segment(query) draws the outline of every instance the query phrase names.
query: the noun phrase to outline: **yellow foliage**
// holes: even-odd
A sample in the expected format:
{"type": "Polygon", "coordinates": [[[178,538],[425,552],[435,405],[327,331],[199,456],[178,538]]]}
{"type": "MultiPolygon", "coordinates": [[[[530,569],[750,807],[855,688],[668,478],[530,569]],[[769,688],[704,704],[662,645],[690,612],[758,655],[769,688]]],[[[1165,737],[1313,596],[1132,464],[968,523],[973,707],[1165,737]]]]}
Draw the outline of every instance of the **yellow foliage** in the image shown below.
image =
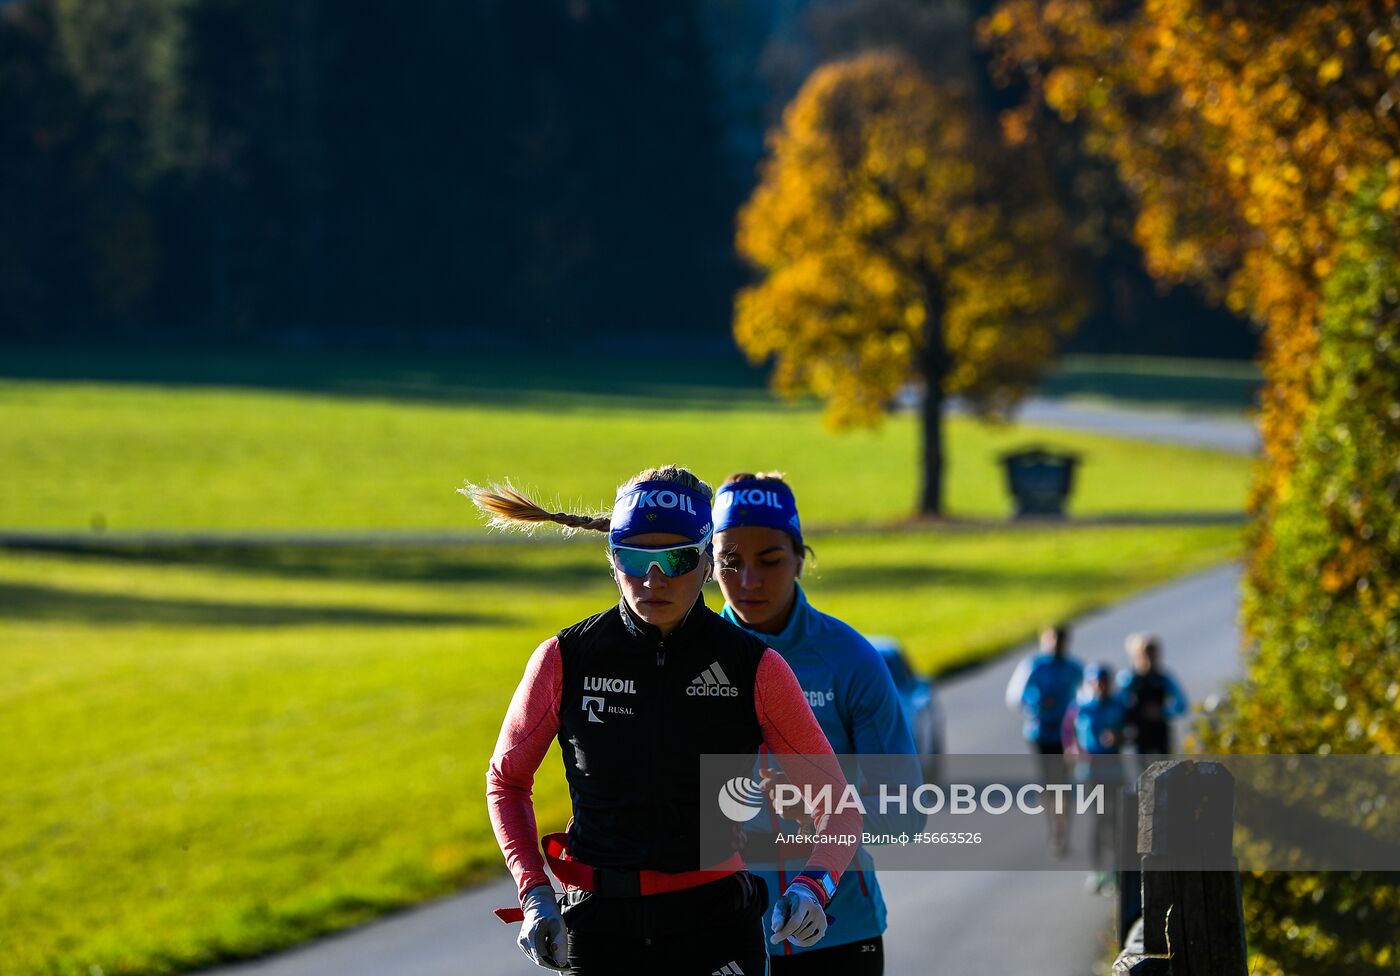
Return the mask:
{"type": "Polygon", "coordinates": [[[1083,308],[1064,270],[1068,236],[1058,212],[1036,189],[1040,178],[1027,157],[1011,156],[995,136],[982,132],[961,102],[933,86],[913,64],[895,55],[878,54],[828,65],[815,72],[785,112],[781,128],[773,134],[760,184],[738,217],[737,248],[763,276],[736,299],[734,330],[738,343],[753,362],[774,361],[773,384],[784,394],[814,393],[828,403],[827,422],[836,427],[876,424],[901,388],[919,377],[990,411],[1006,410],[1023,394],[1053,353],[1056,338],[1076,326],[1083,308]]]}
{"type": "Polygon", "coordinates": [[[1241,0],[1147,0],[1135,5],[1100,0],[1004,0],[981,27],[982,38],[997,49],[1003,76],[1019,76],[1029,66],[1031,87],[1062,118],[1083,118],[1088,147],[1112,159],[1139,207],[1134,233],[1152,275],[1170,282],[1192,282],[1266,326],[1264,369],[1268,385],[1260,410],[1266,461],[1253,498],[1264,516],[1288,491],[1299,427],[1308,405],[1307,378],[1314,358],[1320,281],[1334,265],[1340,247],[1337,220],[1365,176],[1380,167],[1388,176],[1379,204],[1388,211],[1400,206],[1400,88],[1395,85],[1400,27],[1395,0],[1345,0],[1321,5],[1294,0],[1266,6],[1241,0]]]}

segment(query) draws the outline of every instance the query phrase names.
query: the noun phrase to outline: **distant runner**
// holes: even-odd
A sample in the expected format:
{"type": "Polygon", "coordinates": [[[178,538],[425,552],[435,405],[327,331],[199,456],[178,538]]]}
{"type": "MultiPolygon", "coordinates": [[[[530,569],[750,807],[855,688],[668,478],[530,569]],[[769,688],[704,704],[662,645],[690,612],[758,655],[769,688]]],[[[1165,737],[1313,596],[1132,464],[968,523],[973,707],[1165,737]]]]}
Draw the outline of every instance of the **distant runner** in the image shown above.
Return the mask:
{"type": "MultiPolygon", "coordinates": [[[[1066,771],[1061,758],[1064,748],[1061,729],[1065,714],[1076,695],[1085,673],[1082,663],[1068,654],[1070,631],[1066,623],[1044,629],[1040,636],[1040,652],[1029,656],[1020,663],[1009,681],[1005,695],[1006,705],[1024,716],[1023,735],[1040,757],[1042,778],[1047,782],[1062,782],[1066,771]]],[[[1049,817],[1051,850],[1058,858],[1068,853],[1068,821],[1066,813],[1060,812],[1049,817]]]]}
{"type": "MultiPolygon", "coordinates": [[[[922,783],[913,740],[890,672],[879,653],[853,628],[811,606],[799,581],[807,553],[794,494],[779,474],[732,474],[719,489],[715,506],[717,576],[726,601],[722,614],[784,656],[800,683],[835,753],[909,756],[907,783],[913,790],[922,783]]],[[[868,852],[861,848],[836,890],[828,909],[834,920],[820,946],[805,947],[788,942],[770,946],[772,974],[879,976],[883,973],[883,933],[886,927],[886,909],[868,852]]],[[[866,805],[865,830],[890,833],[920,829],[917,823],[882,821],[874,801],[866,805]]],[[[760,872],[771,891],[785,890],[790,874],[781,868],[774,873],[760,872]]]]}
{"type": "MultiPolygon", "coordinates": [[[[516,882],[522,909],[502,909],[502,919],[523,921],[517,942],[536,965],[583,975],[761,976],[767,964],[766,934],[760,917],[767,899],[761,882],[746,870],[737,852],[719,864],[699,865],[699,755],[769,752],[794,784],[840,795],[846,785],[837,764],[790,758],[832,754],[798,682],[780,655],[705,607],[700,591],[712,568],[711,488],[684,468],[665,467],[642,472],[621,486],[610,518],[550,513],[510,488],[468,489],[473,500],[500,526],[546,522],[609,533],[609,561],[622,598],[617,605],[561,631],[537,647],[511,702],[487,772],[488,811],[500,846],[516,882]],[[561,747],[574,815],[566,833],[546,836],[542,857],[531,795],[534,774],[556,736],[561,747]],[[546,859],[565,887],[562,910],[545,869],[546,859]],[[695,695],[695,686],[723,692],[695,695]]],[[[850,846],[823,838],[775,902],[771,938],[810,947],[821,939],[828,925],[825,909],[853,852],[850,846]]],[[[858,813],[832,813],[821,836],[861,832],[858,813]]]]}
{"type": "Polygon", "coordinates": [[[1121,765],[1106,758],[1119,755],[1124,739],[1126,709],[1115,691],[1111,667],[1106,664],[1091,664],[1086,668],[1084,684],[1076,703],[1067,711],[1063,726],[1063,736],[1067,754],[1098,758],[1076,764],[1076,775],[1079,780],[1104,785],[1104,811],[1091,815],[1093,820],[1091,860],[1092,868],[1085,887],[1096,893],[1113,890],[1113,876],[1109,869],[1114,859],[1119,801],[1123,780],[1121,765]]]}
{"type": "Polygon", "coordinates": [[[1169,754],[1173,751],[1172,720],[1186,714],[1189,708],[1189,700],[1176,679],[1161,667],[1162,646],[1159,638],[1146,634],[1133,634],[1127,639],[1126,648],[1131,661],[1131,668],[1121,672],[1118,678],[1119,694],[1126,708],[1128,734],[1139,754],[1169,754]]]}

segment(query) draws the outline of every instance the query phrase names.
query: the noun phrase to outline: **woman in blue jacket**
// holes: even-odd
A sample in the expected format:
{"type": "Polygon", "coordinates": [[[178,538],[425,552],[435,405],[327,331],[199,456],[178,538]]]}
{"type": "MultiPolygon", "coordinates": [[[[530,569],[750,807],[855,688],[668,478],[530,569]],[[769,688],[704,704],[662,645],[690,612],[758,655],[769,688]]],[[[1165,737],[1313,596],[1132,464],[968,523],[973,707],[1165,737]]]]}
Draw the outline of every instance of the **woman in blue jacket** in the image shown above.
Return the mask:
{"type": "MultiPolygon", "coordinates": [[[[852,627],[811,607],[798,581],[807,552],[793,492],[779,474],[732,474],[718,491],[714,511],[718,579],[726,602],[722,615],[762,639],[785,659],[797,678],[835,754],[913,755],[916,749],[889,671],[879,653],[852,627]]],[[[886,910],[868,852],[859,848],[826,909],[833,920],[822,943],[807,949],[788,941],[769,946],[772,975],[841,973],[847,976],[878,976],[883,973],[883,932],[886,926],[886,910]]],[[[875,803],[866,803],[865,831],[917,829],[904,822],[882,822],[875,803]]],[[[785,890],[787,880],[783,871],[760,872],[770,892],[785,890]]],[[[905,767],[915,785],[919,784],[917,763],[910,761],[905,767]]]]}

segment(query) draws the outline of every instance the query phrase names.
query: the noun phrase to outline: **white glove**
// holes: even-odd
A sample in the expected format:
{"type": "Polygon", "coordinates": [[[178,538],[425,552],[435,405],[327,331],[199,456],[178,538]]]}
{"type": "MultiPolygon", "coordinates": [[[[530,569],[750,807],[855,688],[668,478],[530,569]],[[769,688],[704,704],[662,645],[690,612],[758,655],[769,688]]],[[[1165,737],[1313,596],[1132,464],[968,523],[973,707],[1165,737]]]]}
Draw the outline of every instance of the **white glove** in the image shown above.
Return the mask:
{"type": "Polygon", "coordinates": [[[547,969],[558,971],[565,969],[567,964],[567,940],[565,924],[555,899],[555,893],[549,884],[540,884],[529,889],[522,900],[524,917],[517,941],[523,952],[537,965],[547,969]]]}
{"type": "Polygon", "coordinates": [[[810,888],[800,883],[792,883],[774,905],[770,923],[773,933],[770,940],[773,944],[780,944],[787,938],[799,947],[808,947],[819,941],[824,935],[828,924],[825,911],[810,888]]]}

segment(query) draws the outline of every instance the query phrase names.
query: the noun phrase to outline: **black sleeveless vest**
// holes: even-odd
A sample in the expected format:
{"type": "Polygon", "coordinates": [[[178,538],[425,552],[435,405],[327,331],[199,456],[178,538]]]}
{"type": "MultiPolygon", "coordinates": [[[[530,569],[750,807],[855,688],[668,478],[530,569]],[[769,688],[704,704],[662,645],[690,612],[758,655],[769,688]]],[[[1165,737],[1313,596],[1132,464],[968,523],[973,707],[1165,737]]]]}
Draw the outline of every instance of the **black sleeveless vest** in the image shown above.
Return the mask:
{"type": "Polygon", "coordinates": [[[701,754],[755,754],[763,739],[754,708],[755,674],[766,645],[708,609],[700,597],[682,624],[663,640],[655,628],[637,620],[623,603],[558,633],[562,670],[559,735],[573,807],[569,845],[577,859],[594,866],[675,872],[699,869],[699,842],[701,754]]]}

